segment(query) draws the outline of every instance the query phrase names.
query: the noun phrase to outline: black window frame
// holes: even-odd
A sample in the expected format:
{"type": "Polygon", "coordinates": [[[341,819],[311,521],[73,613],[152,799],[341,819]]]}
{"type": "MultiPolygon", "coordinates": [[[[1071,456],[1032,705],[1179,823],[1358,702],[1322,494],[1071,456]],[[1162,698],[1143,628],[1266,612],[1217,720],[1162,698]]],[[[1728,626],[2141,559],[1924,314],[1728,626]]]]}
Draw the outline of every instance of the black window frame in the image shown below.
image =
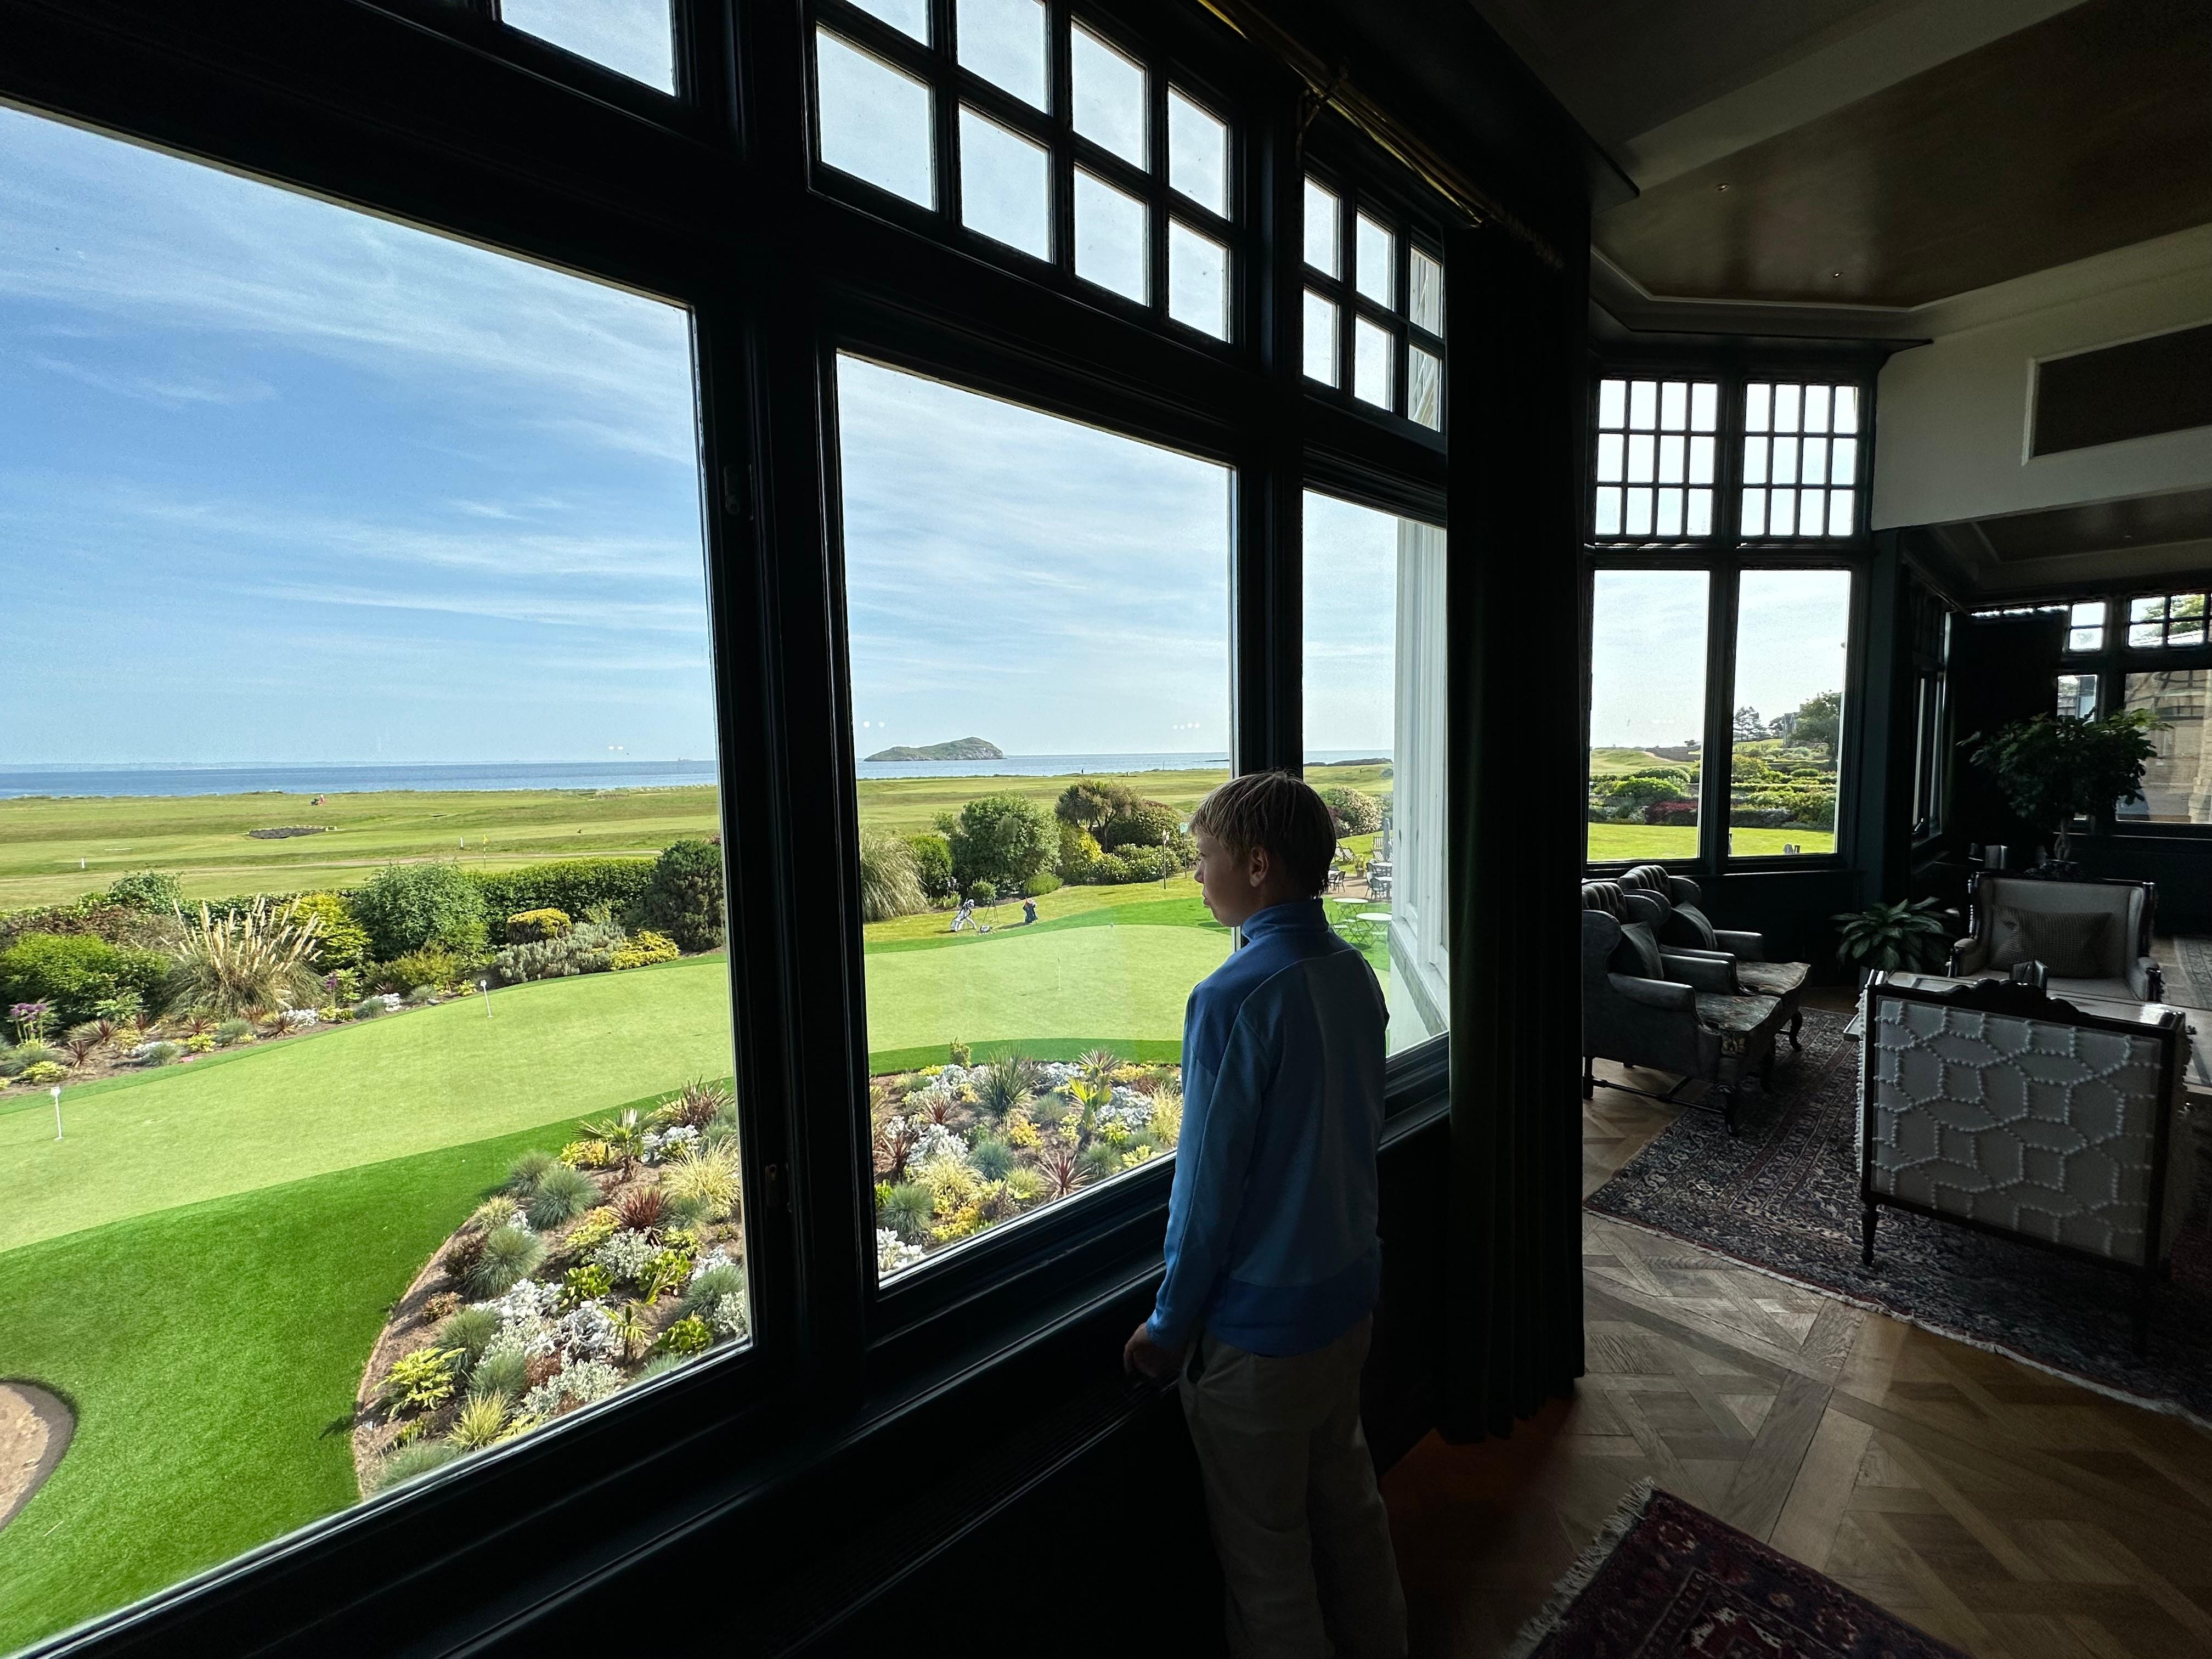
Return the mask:
{"type": "MultiPolygon", "coordinates": [[[[1301,288],[1328,300],[1336,307],[1335,382],[1332,385],[1303,375],[1303,346],[1297,361],[1305,394],[1439,445],[1449,442],[1450,371],[1447,339],[1451,319],[1443,317],[1445,333],[1434,332],[1412,319],[1412,258],[1416,249],[1437,264],[1441,288],[1444,262],[1443,238],[1437,217],[1413,204],[1406,186],[1393,176],[1398,170],[1349,141],[1341,140],[1304,158],[1296,236],[1285,236],[1297,258],[1301,288]],[[1338,203],[1337,246],[1339,270],[1334,276],[1304,262],[1304,181],[1307,178],[1330,192],[1338,203]],[[1364,319],[1381,329],[1390,343],[1391,401],[1388,408],[1361,398],[1355,391],[1357,323],[1364,319]],[[1358,289],[1358,225],[1362,216],[1387,229],[1396,250],[1388,305],[1376,301],[1358,289]],[[1411,350],[1418,346],[1439,363],[1438,423],[1433,428],[1411,416],[1411,350]]],[[[1303,332],[1304,293],[1292,311],[1303,332]]]]}

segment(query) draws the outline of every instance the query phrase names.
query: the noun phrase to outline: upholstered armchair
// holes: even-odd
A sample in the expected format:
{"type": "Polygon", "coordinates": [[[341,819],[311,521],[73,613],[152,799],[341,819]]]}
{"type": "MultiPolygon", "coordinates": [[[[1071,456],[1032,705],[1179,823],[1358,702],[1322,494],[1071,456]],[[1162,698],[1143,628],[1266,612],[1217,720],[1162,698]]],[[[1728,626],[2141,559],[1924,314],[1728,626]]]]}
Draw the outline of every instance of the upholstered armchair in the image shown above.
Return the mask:
{"type": "Polygon", "coordinates": [[[1626,893],[1618,882],[1601,881],[1583,884],[1583,956],[1585,1098],[1601,1082],[1631,1093],[1650,1093],[1596,1077],[1593,1062],[1596,1056],[1674,1074],[1680,1080],[1657,1098],[1674,1103],[1688,1084],[1700,1080],[1710,1085],[1702,1097],[1690,1103],[1720,1112],[1734,1134],[1733,1101],[1747,1075],[1771,1069],[1774,1031],[1784,1012],[1779,999],[1746,991],[1738,984],[1736,963],[1723,952],[1662,948],[1655,932],[1660,912],[1647,895],[1626,893]]]}
{"type": "Polygon", "coordinates": [[[2156,900],[2155,883],[2117,880],[2054,881],[1984,872],[1970,885],[1969,933],[1953,946],[1949,973],[1960,978],[2007,972],[2016,963],[2039,960],[2046,969],[2049,994],[2154,1002],[2165,998],[2161,970],[2150,952],[2156,900]]]}
{"type": "Polygon", "coordinates": [[[2136,1343],[2143,1346],[2150,1287],[2167,1258],[2197,1182],[2197,1143],[2180,1116],[2188,1058],[2186,1018],[2178,1010],[2145,1006],[2126,1015],[2098,1015],[2011,981],[1946,981],[1909,974],[1875,973],[1862,994],[1863,1066],[1859,1087],[1863,1262],[1875,1265],[1878,1206],[1905,1209],[2130,1271],[2136,1274],[2136,1343]]]}
{"type": "Polygon", "coordinates": [[[1775,997],[1785,1004],[1788,1035],[1792,1048],[1802,1048],[1798,1039],[1803,1019],[1800,1000],[1810,971],[1809,963],[1767,961],[1764,936],[1755,932],[1716,929],[1701,908],[1701,892],[1696,882],[1673,874],[1660,864],[1647,864],[1631,867],[1619,879],[1628,893],[1649,896],[1659,910],[1655,929],[1662,948],[1723,952],[1735,960],[1738,984],[1744,991],[1775,997]]]}

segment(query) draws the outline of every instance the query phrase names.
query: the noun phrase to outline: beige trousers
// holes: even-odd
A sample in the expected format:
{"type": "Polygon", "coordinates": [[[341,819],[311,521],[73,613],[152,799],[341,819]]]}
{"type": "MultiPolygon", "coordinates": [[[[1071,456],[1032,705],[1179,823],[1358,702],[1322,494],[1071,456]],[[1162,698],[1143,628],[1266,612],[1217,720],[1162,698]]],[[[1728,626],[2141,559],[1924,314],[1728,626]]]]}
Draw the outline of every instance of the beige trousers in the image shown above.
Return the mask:
{"type": "Polygon", "coordinates": [[[1359,1382],[1371,1334],[1371,1315],[1322,1350],[1283,1358],[1257,1356],[1201,1333],[1181,1385],[1182,1401],[1202,1471],[1212,1532],[1225,1580],[1229,1647],[1237,1659],[1401,1659],[1407,1651],[1406,1608],[1387,1521],[1359,1416],[1359,1382]]]}

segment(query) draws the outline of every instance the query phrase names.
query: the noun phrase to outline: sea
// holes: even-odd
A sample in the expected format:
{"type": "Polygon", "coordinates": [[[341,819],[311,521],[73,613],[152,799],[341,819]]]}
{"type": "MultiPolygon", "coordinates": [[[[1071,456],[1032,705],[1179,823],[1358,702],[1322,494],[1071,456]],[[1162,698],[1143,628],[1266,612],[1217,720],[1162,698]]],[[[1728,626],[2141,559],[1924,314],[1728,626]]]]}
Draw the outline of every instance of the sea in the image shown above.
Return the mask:
{"type": "MultiPolygon", "coordinates": [[[[276,793],[303,795],[396,791],[443,792],[640,789],[698,787],[718,782],[718,766],[713,759],[577,763],[186,764],[64,766],[0,765],[0,799],[33,797],[149,797],[276,793]]],[[[1107,775],[1227,767],[1228,756],[1218,751],[1021,756],[978,761],[859,762],[855,770],[860,779],[1107,775]]],[[[1316,750],[1307,753],[1310,766],[1389,759],[1385,750],[1316,750]]]]}

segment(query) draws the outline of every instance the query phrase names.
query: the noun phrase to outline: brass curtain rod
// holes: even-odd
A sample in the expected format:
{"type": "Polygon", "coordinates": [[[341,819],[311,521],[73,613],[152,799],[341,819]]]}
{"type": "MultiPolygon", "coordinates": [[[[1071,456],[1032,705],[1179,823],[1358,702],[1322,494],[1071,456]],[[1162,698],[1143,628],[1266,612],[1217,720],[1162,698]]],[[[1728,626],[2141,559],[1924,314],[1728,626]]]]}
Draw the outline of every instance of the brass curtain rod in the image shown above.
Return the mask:
{"type": "Polygon", "coordinates": [[[1344,70],[1332,67],[1249,0],[1199,0],[1203,8],[1241,35],[1273,54],[1304,82],[1312,105],[1300,131],[1322,106],[1334,109],[1376,145],[1406,166],[1474,226],[1492,222],[1521,241],[1552,270],[1562,269],[1564,262],[1555,246],[1468,179],[1461,171],[1352,83],[1344,70]]]}

